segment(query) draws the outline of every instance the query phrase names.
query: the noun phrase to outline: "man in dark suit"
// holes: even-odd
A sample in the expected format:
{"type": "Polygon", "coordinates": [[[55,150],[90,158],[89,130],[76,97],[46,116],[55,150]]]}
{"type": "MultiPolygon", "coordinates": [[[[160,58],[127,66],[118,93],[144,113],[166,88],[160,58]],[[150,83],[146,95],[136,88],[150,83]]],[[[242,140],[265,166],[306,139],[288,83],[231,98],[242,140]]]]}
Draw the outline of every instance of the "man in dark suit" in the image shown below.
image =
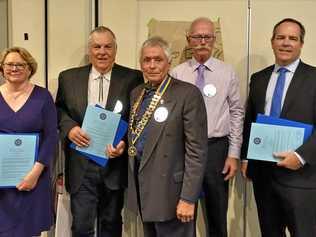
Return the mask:
{"type": "MultiPolygon", "coordinates": [[[[261,232],[263,237],[284,237],[286,226],[293,237],[315,237],[316,215],[316,143],[316,133],[314,132],[309,139],[294,151],[286,151],[273,154],[281,160],[276,163],[250,160],[243,164],[242,170],[244,175],[252,179],[260,224],[261,232]]],[[[305,30],[302,24],[294,19],[288,18],[281,21],[274,26],[271,42],[275,58],[275,64],[252,75],[245,119],[243,154],[244,158],[247,151],[251,122],[255,121],[258,113],[315,125],[316,121],[316,68],[301,62],[300,55],[304,40],[305,30]],[[279,109],[275,99],[282,69],[285,71],[284,84],[280,94],[279,109]]]]}
{"type": "MultiPolygon", "coordinates": [[[[92,161],[90,161],[69,147],[70,141],[79,146],[88,146],[90,141],[89,136],[81,128],[86,108],[90,104],[98,104],[110,111],[114,110],[120,113],[123,119],[128,120],[129,108],[129,95],[131,90],[136,86],[142,82],[142,76],[140,72],[119,65],[115,63],[115,59],[117,48],[115,35],[108,27],[100,26],[95,29],[90,33],[88,45],[90,64],[82,67],[74,68],[61,72],[59,76],[59,86],[57,94],[56,103],[58,110],[59,127],[65,151],[66,167],[65,173],[66,177],[66,188],[71,196],[71,210],[73,218],[72,231],[74,237],[81,236],[94,236],[94,226],[96,218],[98,219],[98,236],[107,237],[117,237],[121,236],[122,230],[122,223],[121,212],[123,204],[123,190],[127,182],[127,159],[126,155],[119,156],[117,159],[111,159],[105,168],[99,166],[92,161]]],[[[125,143],[122,141],[115,147],[120,151],[124,151],[125,143]]],[[[111,156],[116,156],[123,152],[118,152],[111,156]]]]}
{"type": "Polygon", "coordinates": [[[141,51],[140,63],[144,78],[149,81],[133,90],[131,96],[131,111],[129,127],[129,147],[128,188],[127,207],[135,213],[140,212],[143,223],[145,237],[168,236],[177,237],[195,237],[195,224],[194,219],[196,203],[200,194],[206,160],[207,148],[207,124],[206,111],[202,96],[197,87],[188,83],[180,81],[168,75],[171,58],[171,51],[167,44],[162,38],[154,37],[144,42],[141,51]]]}

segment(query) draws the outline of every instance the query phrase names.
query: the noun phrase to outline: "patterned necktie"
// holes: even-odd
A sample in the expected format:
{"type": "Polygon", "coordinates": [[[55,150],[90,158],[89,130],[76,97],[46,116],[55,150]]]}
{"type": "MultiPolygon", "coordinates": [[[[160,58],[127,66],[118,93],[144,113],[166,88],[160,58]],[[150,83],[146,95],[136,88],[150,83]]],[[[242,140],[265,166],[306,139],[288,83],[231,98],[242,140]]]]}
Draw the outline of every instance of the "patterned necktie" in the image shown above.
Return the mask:
{"type": "Polygon", "coordinates": [[[205,70],[205,65],[201,64],[200,64],[198,68],[198,75],[195,85],[196,83],[197,88],[198,87],[202,92],[205,84],[204,72],[205,70]]]}
{"type": "Polygon", "coordinates": [[[283,92],[285,83],[286,75],[286,71],[287,73],[288,69],[281,67],[278,71],[279,73],[273,95],[272,100],[270,114],[270,116],[277,117],[279,117],[281,113],[282,101],[283,92]]]}
{"type": "Polygon", "coordinates": [[[105,75],[100,75],[99,80],[99,95],[98,100],[99,102],[103,102],[103,81],[105,77],[103,76],[105,75]]]}

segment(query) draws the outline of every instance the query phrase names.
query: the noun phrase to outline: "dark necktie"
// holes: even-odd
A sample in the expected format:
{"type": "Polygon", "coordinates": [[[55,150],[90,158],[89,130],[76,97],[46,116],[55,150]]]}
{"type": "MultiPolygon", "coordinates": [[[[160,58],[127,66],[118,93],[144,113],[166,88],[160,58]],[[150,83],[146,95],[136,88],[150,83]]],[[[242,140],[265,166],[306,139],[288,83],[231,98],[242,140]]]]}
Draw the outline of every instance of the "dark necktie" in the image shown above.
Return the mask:
{"type": "Polygon", "coordinates": [[[284,88],[286,76],[286,71],[287,73],[288,69],[281,67],[278,71],[279,73],[273,95],[272,100],[270,112],[270,116],[277,117],[279,117],[281,113],[282,101],[282,99],[284,88]]]}
{"type": "Polygon", "coordinates": [[[103,102],[103,81],[105,77],[103,76],[105,75],[100,75],[99,80],[99,95],[98,100],[99,102],[103,102]]]}
{"type": "Polygon", "coordinates": [[[197,70],[198,70],[198,76],[196,80],[196,83],[195,83],[198,88],[203,92],[203,90],[205,83],[204,73],[205,69],[205,65],[201,64],[200,64],[197,70]]]}

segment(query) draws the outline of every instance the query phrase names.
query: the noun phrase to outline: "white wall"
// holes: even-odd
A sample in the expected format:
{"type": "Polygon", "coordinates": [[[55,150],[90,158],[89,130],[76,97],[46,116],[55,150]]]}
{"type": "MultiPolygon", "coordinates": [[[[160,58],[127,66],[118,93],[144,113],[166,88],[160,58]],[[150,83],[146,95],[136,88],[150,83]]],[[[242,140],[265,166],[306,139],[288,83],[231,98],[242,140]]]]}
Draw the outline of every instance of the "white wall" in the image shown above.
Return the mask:
{"type": "Polygon", "coordinates": [[[9,3],[9,46],[18,46],[26,48],[33,56],[38,63],[38,70],[36,74],[32,77],[32,81],[37,84],[43,86],[45,85],[45,76],[44,59],[45,55],[44,44],[44,1],[40,0],[10,0],[9,3]],[[24,33],[28,33],[29,40],[24,40],[24,33]]]}
{"type": "Polygon", "coordinates": [[[53,0],[48,2],[48,66],[49,90],[55,95],[57,91],[58,81],[58,73],[68,68],[86,64],[87,62],[87,49],[86,45],[91,26],[91,10],[90,1],[82,0],[53,0]]]}
{"type": "Polygon", "coordinates": [[[271,39],[273,26],[279,21],[288,17],[294,18],[302,22],[306,29],[305,43],[302,52],[302,59],[307,63],[316,65],[316,27],[315,29],[316,17],[315,13],[316,7],[316,0],[277,0],[279,1],[271,0],[252,0],[252,13],[251,50],[250,54],[251,58],[251,72],[259,71],[263,67],[274,63],[273,53],[271,48],[270,39],[271,39]]]}
{"type": "Polygon", "coordinates": [[[117,56],[117,62],[124,65],[131,67],[136,67],[137,47],[136,48],[137,32],[137,0],[101,0],[100,8],[100,25],[105,25],[112,29],[116,35],[118,47],[117,56]]]}

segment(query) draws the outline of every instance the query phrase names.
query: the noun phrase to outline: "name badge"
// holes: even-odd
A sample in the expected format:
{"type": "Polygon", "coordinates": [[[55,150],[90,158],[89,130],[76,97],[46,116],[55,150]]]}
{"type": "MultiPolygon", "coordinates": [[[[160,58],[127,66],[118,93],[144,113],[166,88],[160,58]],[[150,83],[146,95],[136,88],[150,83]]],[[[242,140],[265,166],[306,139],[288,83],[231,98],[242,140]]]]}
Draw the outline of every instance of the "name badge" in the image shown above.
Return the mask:
{"type": "Polygon", "coordinates": [[[204,95],[208,97],[212,97],[216,95],[217,90],[215,86],[212,84],[208,84],[204,86],[203,91],[204,95]]]}
{"type": "Polygon", "coordinates": [[[168,111],[166,107],[160,107],[158,108],[157,108],[154,114],[154,117],[155,121],[159,122],[163,122],[167,119],[168,115],[168,111]]]}
{"type": "Polygon", "coordinates": [[[117,114],[121,112],[122,112],[123,106],[122,102],[119,100],[117,100],[117,101],[114,108],[113,113],[117,113],[117,114]]]}

